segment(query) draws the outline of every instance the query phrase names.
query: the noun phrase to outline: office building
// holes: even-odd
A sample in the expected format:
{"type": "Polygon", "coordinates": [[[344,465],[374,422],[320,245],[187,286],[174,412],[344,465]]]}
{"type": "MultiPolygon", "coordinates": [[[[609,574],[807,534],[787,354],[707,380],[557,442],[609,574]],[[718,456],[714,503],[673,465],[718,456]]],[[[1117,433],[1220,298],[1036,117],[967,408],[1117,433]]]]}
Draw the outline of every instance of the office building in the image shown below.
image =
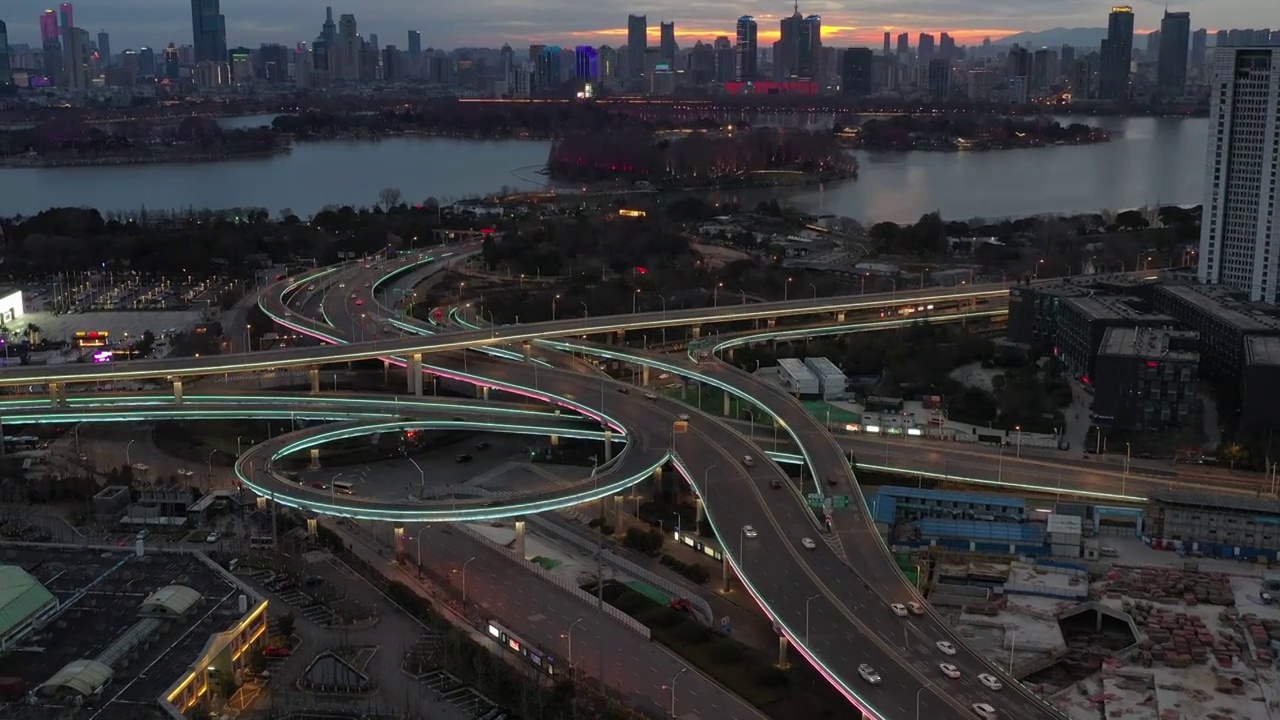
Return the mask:
{"type": "MultiPolygon", "coordinates": [[[[420,67],[422,58],[421,33],[415,30],[409,30],[407,38],[409,73],[409,77],[416,77],[420,67]]],[[[503,76],[509,83],[512,72],[513,56],[508,59],[512,62],[506,63],[503,76]]],[[[511,50],[510,46],[504,46],[509,55],[511,50]]]]}
{"type": "Polygon", "coordinates": [[[181,65],[179,57],[179,51],[172,42],[163,50],[163,77],[168,80],[173,81],[177,81],[180,77],[180,69],[181,65]]]}
{"type": "Polygon", "coordinates": [[[72,27],[67,34],[69,41],[65,54],[67,62],[66,71],[66,86],[75,90],[89,89],[93,75],[93,55],[89,33],[82,29],[72,27]]]}
{"type": "Polygon", "coordinates": [[[758,47],[757,43],[758,27],[756,22],[752,16],[742,16],[737,20],[736,29],[735,59],[733,80],[739,82],[752,81],[758,79],[758,47]]]}
{"type": "Polygon", "coordinates": [[[575,50],[575,70],[574,77],[580,80],[589,81],[595,81],[599,79],[599,51],[591,46],[577,46],[575,50]]]}
{"type": "Polygon", "coordinates": [[[909,33],[901,33],[897,36],[896,43],[897,54],[902,57],[908,56],[910,52],[909,33]]]}
{"type": "Polygon", "coordinates": [[[935,40],[933,35],[928,33],[919,33],[918,38],[917,58],[920,67],[927,68],[930,62],[935,57],[935,40]]]}
{"type": "Polygon", "coordinates": [[[1191,67],[1196,68],[1200,68],[1204,66],[1206,61],[1207,37],[1207,30],[1202,28],[1197,30],[1192,34],[1191,41],[1191,46],[1189,62],[1191,67]]]}
{"type": "Polygon", "coordinates": [[[674,22],[660,22],[660,58],[662,62],[674,67],[677,48],[674,22]]]}
{"type": "Polygon", "coordinates": [[[627,23],[627,77],[629,81],[638,81],[644,76],[644,57],[647,46],[647,15],[629,15],[627,23]]]}
{"type": "Polygon", "coordinates": [[[544,93],[557,87],[561,84],[561,64],[562,48],[556,44],[542,48],[537,57],[535,71],[534,86],[532,90],[535,94],[544,93]]]}
{"type": "Polygon", "coordinates": [[[1225,287],[1218,285],[1179,285],[1167,284],[1154,287],[1153,302],[1156,311],[1174,317],[1180,326],[1198,333],[1200,340],[1200,377],[1219,384],[1235,384],[1240,381],[1246,358],[1246,344],[1251,337],[1280,337],[1280,318],[1241,300],[1225,287]]]}
{"type": "Polygon", "coordinates": [[[1161,23],[1161,39],[1158,52],[1157,79],[1157,94],[1163,98],[1181,98],[1185,93],[1190,36],[1190,14],[1186,12],[1170,12],[1166,10],[1161,23]]]}
{"type": "Polygon", "coordinates": [[[863,96],[870,94],[872,85],[871,78],[873,59],[873,52],[868,48],[849,48],[844,51],[841,64],[840,77],[841,93],[850,96],[863,96]]]}
{"type": "Polygon", "coordinates": [[[330,56],[332,78],[336,80],[356,81],[360,79],[362,40],[359,35],[357,20],[353,14],[342,14],[338,19],[336,41],[330,56]]]}
{"type": "Polygon", "coordinates": [[[61,3],[58,10],[60,35],[63,52],[63,63],[69,70],[74,67],[73,62],[71,45],[73,41],[74,17],[73,5],[69,3],[61,3]]]}
{"type": "Polygon", "coordinates": [[[1208,145],[1198,277],[1201,282],[1219,284],[1248,295],[1251,300],[1277,303],[1280,287],[1280,246],[1273,246],[1280,220],[1280,185],[1275,168],[1280,161],[1280,108],[1276,107],[1280,91],[1280,48],[1226,48],[1214,50],[1210,91],[1210,136],[1208,145]]]}
{"type": "Polygon", "coordinates": [[[713,51],[715,58],[715,81],[719,83],[731,82],[735,79],[736,71],[736,53],[734,45],[726,36],[718,36],[713,44],[713,51]]]}
{"type": "Polygon", "coordinates": [[[205,62],[224,63],[227,59],[227,46],[225,24],[225,17],[221,14],[219,0],[191,0],[193,31],[193,39],[196,63],[205,62]]]}
{"type": "MultiPolygon", "coordinates": [[[[1245,432],[1280,427],[1280,336],[1268,335],[1253,335],[1245,338],[1244,361],[1240,396],[1241,400],[1240,429],[1245,432]]],[[[1272,457],[1272,462],[1280,462],[1280,458],[1272,457]]]]}
{"type": "Polygon", "coordinates": [[[821,39],[821,18],[816,15],[811,15],[802,19],[799,24],[796,40],[796,58],[794,74],[796,80],[816,80],[822,75],[820,71],[821,65],[820,58],[822,50],[821,39]]]}
{"type": "Polygon", "coordinates": [[[1093,377],[1095,424],[1105,428],[1139,431],[1156,431],[1180,427],[1196,427],[1200,422],[1196,392],[1199,363],[1199,335],[1193,331],[1179,331],[1148,327],[1108,327],[1105,332],[1095,362],[1093,377]]]}
{"type": "Polygon", "coordinates": [[[1132,60],[1133,47],[1134,17],[1132,8],[1128,6],[1115,6],[1109,16],[1107,36],[1102,42],[1098,97],[1104,100],[1123,101],[1128,99],[1129,93],[1130,68],[1132,60]]]}
{"type": "Polygon", "coordinates": [[[0,20],[0,88],[5,88],[12,85],[12,62],[8,42],[7,27],[4,21],[0,20]]]}
{"type": "Polygon", "coordinates": [[[883,48],[882,53],[885,57],[892,55],[891,48],[892,50],[891,41],[891,34],[889,31],[885,31],[883,35],[883,48]]]}
{"type": "Polygon", "coordinates": [[[58,25],[58,18],[57,14],[54,10],[50,9],[44,11],[39,18],[40,32],[42,43],[48,43],[56,40],[61,47],[61,42],[58,25]]]}
{"type": "Polygon", "coordinates": [[[108,33],[104,31],[100,31],[97,36],[97,48],[100,67],[107,68],[113,66],[113,61],[108,33]]]}
{"type": "Polygon", "coordinates": [[[927,80],[930,99],[936,101],[945,101],[950,97],[951,85],[950,81],[951,71],[951,61],[941,58],[934,58],[929,61],[927,69],[927,80]]]}

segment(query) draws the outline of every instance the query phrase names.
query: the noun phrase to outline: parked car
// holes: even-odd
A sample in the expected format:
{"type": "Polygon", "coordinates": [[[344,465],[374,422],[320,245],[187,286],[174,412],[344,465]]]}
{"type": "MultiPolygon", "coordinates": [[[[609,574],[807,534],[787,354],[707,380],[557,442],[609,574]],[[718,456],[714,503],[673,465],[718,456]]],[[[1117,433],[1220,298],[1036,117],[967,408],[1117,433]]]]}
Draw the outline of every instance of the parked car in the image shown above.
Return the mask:
{"type": "Polygon", "coordinates": [[[275,658],[283,658],[288,657],[292,654],[289,648],[281,646],[267,646],[263,651],[264,657],[275,658]]]}

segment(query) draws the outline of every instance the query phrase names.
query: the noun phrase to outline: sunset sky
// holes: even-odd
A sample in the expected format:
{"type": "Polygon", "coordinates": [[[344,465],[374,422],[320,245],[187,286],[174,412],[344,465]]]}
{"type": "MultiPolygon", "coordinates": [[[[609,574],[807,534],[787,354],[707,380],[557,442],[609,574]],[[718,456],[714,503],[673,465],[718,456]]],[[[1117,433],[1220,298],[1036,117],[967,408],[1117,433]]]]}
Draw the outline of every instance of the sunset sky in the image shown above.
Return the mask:
{"type": "MultiPolygon", "coordinates": [[[[499,46],[506,41],[519,48],[532,42],[564,44],[624,44],[627,13],[648,15],[651,43],[656,42],[659,20],[674,20],[681,46],[732,33],[738,15],[753,14],[760,26],[762,46],[777,38],[778,20],[792,11],[790,2],[771,0],[744,4],[710,0],[695,3],[661,0],[634,3],[623,0],[469,0],[465,2],[425,2],[418,0],[333,1],[334,14],[355,13],[361,35],[378,34],[380,43],[406,47],[406,29],[422,31],[424,47],[499,46]]],[[[1105,26],[1110,3],[1070,0],[864,0],[858,3],[813,0],[801,3],[801,13],[822,15],[825,43],[835,46],[879,45],[884,30],[913,34],[946,31],[963,44],[998,38],[1024,30],[1105,26]]],[[[94,35],[103,28],[110,33],[113,51],[146,45],[189,44],[193,41],[188,0],[85,0],[75,3],[75,24],[94,35]]],[[[312,39],[319,33],[327,0],[221,0],[222,12],[227,17],[228,45],[255,47],[264,42],[294,43],[312,39]]],[[[1191,11],[1193,28],[1243,28],[1280,27],[1276,0],[1186,0],[1169,8],[1191,11]]],[[[38,43],[38,15],[52,4],[38,0],[1,0],[0,19],[8,23],[10,43],[38,43]]],[[[1165,5],[1143,2],[1134,4],[1138,28],[1156,28],[1165,5]]]]}

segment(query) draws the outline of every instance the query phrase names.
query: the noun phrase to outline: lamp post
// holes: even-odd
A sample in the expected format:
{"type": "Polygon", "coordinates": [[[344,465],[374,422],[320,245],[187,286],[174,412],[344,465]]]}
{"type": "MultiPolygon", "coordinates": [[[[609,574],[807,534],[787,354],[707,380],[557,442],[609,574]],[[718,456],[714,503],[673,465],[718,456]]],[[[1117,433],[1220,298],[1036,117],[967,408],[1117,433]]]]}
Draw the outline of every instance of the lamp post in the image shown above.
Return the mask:
{"type": "Polygon", "coordinates": [[[1121,495],[1124,495],[1126,491],[1127,479],[1130,470],[1131,450],[1130,442],[1126,442],[1126,451],[1124,469],[1122,476],[1122,488],[1121,495]]]}
{"type": "Polygon", "coordinates": [[[704,504],[709,496],[709,472],[713,469],[718,468],[718,464],[713,464],[704,470],[703,500],[704,504]]]}
{"type": "Polygon", "coordinates": [[[813,302],[816,307],[818,297],[818,293],[817,289],[816,284],[810,283],[809,286],[813,291],[813,302]]]}
{"type": "Polygon", "coordinates": [[[674,720],[676,717],[676,682],[681,675],[688,671],[688,667],[684,667],[673,676],[671,683],[671,716],[674,720]]]}
{"type": "Polygon", "coordinates": [[[640,290],[637,288],[633,294],[632,314],[636,314],[637,310],[637,301],[641,294],[640,290]]]}
{"type": "Polygon", "coordinates": [[[420,529],[416,536],[417,554],[416,552],[417,575],[420,580],[422,576],[421,547],[421,541],[422,533],[429,529],[430,525],[426,524],[420,529]]]}
{"type": "Polygon", "coordinates": [[[1021,445],[1022,433],[1020,425],[1015,427],[1015,431],[1017,432],[1016,445],[1016,458],[1020,460],[1020,449],[1021,445]]]}
{"type": "Polygon", "coordinates": [[[420,489],[425,489],[425,473],[422,467],[412,458],[405,457],[420,473],[420,489]]]}
{"type": "Polygon", "coordinates": [[[237,457],[242,454],[241,440],[243,436],[238,435],[236,441],[237,439],[237,457]]]}
{"type": "Polygon", "coordinates": [[[784,302],[788,301],[789,295],[789,286],[793,279],[794,278],[788,277],[784,284],[784,302]]]}
{"type": "MultiPolygon", "coordinates": [[[[126,466],[131,466],[131,461],[130,448],[136,441],[136,439],[131,439],[126,445],[126,449],[125,453],[126,457],[126,466]]],[[[77,445],[78,443],[78,433],[77,435],[77,445]]]]}
{"type": "Polygon", "coordinates": [[[219,451],[216,449],[212,450],[207,458],[207,478],[211,486],[212,476],[212,457],[219,451]]]}
{"type": "Polygon", "coordinates": [[[916,697],[916,719],[919,720],[921,716],[921,696],[923,691],[929,687],[929,685],[923,685],[917,690],[916,697]]]}
{"type": "Polygon", "coordinates": [[[568,654],[568,660],[571,671],[573,666],[573,657],[572,632],[575,626],[583,622],[584,618],[580,617],[572,623],[570,625],[567,632],[568,654]]]}
{"type": "Polygon", "coordinates": [[[554,322],[556,318],[556,302],[561,296],[557,294],[558,295],[554,295],[551,301],[551,320],[554,322]]]}
{"type": "Polygon", "coordinates": [[[469,563],[475,560],[477,556],[473,556],[464,562],[461,569],[462,581],[462,601],[464,608],[467,601],[467,567],[469,563]]]}
{"type": "Polygon", "coordinates": [[[810,603],[815,599],[821,596],[820,592],[806,599],[805,608],[805,645],[809,646],[810,611],[810,603]]]}
{"type": "Polygon", "coordinates": [[[588,307],[585,302],[580,302],[580,304],[583,308],[584,312],[584,319],[589,318],[589,312],[588,307]]]}

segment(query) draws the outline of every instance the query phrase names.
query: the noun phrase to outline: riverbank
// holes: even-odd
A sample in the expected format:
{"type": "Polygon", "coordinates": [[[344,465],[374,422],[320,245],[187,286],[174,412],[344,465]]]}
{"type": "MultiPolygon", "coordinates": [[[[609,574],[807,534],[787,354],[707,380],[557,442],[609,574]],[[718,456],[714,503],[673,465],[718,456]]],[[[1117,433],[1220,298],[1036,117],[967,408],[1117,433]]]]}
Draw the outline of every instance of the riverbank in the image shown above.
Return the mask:
{"type": "Polygon", "coordinates": [[[135,153],[119,155],[67,156],[52,157],[35,155],[15,156],[0,159],[0,168],[19,169],[46,169],[169,164],[197,164],[223,162],[246,159],[261,159],[292,153],[291,145],[283,145],[275,148],[246,151],[155,153],[135,153]]]}

